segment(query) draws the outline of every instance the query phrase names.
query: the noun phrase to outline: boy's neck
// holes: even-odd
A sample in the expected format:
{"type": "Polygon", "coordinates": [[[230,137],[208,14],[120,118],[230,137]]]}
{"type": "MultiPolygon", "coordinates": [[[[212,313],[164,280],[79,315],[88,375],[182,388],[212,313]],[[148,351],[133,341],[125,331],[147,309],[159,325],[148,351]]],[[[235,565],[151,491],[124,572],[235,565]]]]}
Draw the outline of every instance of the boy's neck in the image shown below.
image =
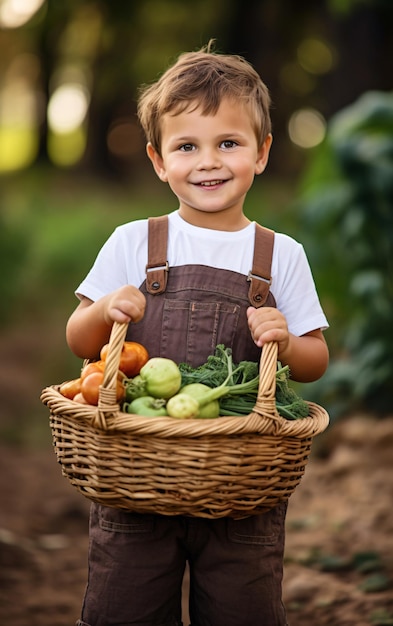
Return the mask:
{"type": "Polygon", "coordinates": [[[245,228],[250,224],[250,220],[245,216],[243,212],[235,215],[231,215],[224,211],[212,213],[194,210],[188,210],[186,211],[180,207],[179,212],[180,217],[185,221],[190,224],[197,227],[220,231],[228,231],[232,232],[239,231],[245,228]]]}

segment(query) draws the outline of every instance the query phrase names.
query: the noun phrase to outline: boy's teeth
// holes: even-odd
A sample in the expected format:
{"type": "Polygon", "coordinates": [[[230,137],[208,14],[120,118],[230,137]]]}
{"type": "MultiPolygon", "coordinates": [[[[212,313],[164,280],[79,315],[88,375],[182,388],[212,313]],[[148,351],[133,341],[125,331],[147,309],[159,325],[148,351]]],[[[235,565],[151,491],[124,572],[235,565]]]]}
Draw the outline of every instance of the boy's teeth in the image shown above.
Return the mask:
{"type": "Polygon", "coordinates": [[[216,180],[214,181],[210,181],[202,182],[201,185],[204,186],[213,186],[221,183],[221,181],[220,180],[216,180]]]}

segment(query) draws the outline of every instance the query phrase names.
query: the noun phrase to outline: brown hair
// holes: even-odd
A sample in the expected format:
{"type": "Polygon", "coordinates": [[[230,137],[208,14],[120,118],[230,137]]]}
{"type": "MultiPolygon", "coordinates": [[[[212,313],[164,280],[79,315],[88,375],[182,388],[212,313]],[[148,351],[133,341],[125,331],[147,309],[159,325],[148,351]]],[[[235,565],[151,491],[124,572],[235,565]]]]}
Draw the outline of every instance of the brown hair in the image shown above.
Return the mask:
{"type": "Polygon", "coordinates": [[[176,115],[189,108],[191,103],[195,103],[195,107],[201,107],[203,115],[215,114],[224,98],[242,101],[249,110],[259,147],[271,131],[271,123],[269,110],[271,102],[268,89],[254,68],[241,56],[219,54],[211,51],[212,41],[207,46],[196,52],[182,53],[171,67],[153,84],[141,87],[138,105],[138,117],[147,139],[160,155],[161,145],[161,134],[160,121],[162,116],[168,113],[176,115]]]}

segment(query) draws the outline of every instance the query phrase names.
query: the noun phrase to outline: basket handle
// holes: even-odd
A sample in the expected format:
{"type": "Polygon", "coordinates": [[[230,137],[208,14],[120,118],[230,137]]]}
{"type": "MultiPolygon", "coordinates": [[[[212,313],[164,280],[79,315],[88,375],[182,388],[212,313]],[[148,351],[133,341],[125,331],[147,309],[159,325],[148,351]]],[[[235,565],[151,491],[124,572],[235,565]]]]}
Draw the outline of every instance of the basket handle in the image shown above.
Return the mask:
{"type": "Polygon", "coordinates": [[[98,407],[109,406],[117,406],[116,394],[118,374],[121,354],[126,336],[128,327],[128,323],[121,323],[114,321],[109,340],[108,352],[106,357],[103,382],[100,388],[98,407]]]}
{"type": "Polygon", "coordinates": [[[277,342],[269,342],[263,346],[260,361],[260,372],[259,385],[255,410],[257,412],[265,412],[267,403],[271,409],[274,414],[275,412],[275,403],[276,381],[278,346],[277,342]]]}

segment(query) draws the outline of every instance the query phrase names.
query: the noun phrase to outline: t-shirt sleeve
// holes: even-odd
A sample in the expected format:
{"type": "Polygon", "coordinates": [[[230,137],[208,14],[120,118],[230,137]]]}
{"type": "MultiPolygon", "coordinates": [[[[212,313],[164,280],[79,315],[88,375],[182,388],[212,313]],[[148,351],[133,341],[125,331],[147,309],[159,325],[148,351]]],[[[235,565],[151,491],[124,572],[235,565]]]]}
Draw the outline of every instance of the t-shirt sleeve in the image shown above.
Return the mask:
{"type": "Polygon", "coordinates": [[[273,277],[271,290],[276,300],[277,307],[286,318],[289,330],[293,335],[300,336],[317,329],[325,330],[329,326],[320,302],[310,266],[306,254],[302,245],[286,235],[279,235],[281,239],[280,244],[280,254],[273,256],[273,277]]]}
{"type": "Polygon", "coordinates": [[[78,298],[84,296],[94,301],[128,283],[127,276],[127,272],[122,242],[117,228],[104,244],[99,252],[93,265],[85,278],[80,284],[75,292],[78,298]]]}

